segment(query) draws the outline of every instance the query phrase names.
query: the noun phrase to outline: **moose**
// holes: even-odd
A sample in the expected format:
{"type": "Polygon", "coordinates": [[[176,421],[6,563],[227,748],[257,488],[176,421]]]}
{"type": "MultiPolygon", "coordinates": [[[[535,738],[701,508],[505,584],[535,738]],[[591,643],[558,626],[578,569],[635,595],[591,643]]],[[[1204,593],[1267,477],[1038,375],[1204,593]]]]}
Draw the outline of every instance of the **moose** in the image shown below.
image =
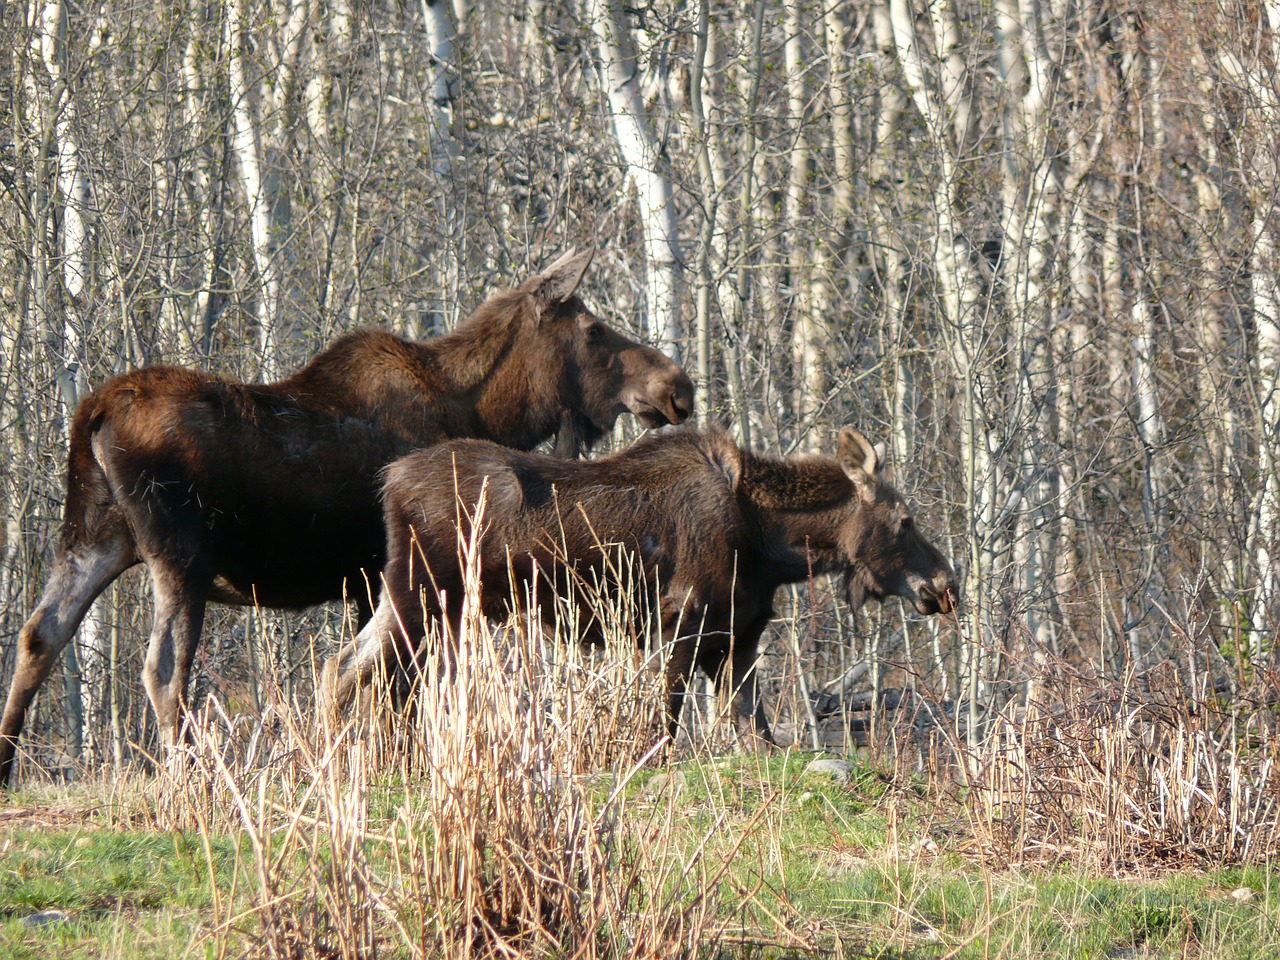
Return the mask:
{"type": "MultiPolygon", "coordinates": [[[[656,617],[663,643],[669,651],[665,676],[667,733],[675,735],[688,681],[696,667],[715,679],[718,691],[732,691],[734,720],[740,739],[748,746],[774,742],[756,691],[757,642],[774,614],[772,599],[777,587],[821,573],[841,573],[850,607],[857,611],[867,599],[907,598],[921,614],[951,612],[958,593],[953,568],[915,526],[906,504],[884,476],[882,448],[847,426],[839,434],[836,455],[773,459],[743,450],[720,429],[671,431],[643,438],[629,449],[594,461],[568,462],[472,440],[451,441],[408,455],[389,466],[384,491],[388,560],[377,610],[351,643],[324,667],[321,708],[332,717],[344,709],[378,668],[411,665],[422,653],[431,618],[444,616],[443,655],[458,638],[466,564],[459,544],[477,543],[482,613],[500,619],[522,598],[535,595],[544,614],[568,591],[590,592],[602,585],[644,589],[639,617],[656,617]],[[475,510],[483,489],[484,511],[475,510]]],[[[599,624],[586,615],[580,641],[600,643],[599,624]]]]}
{"type": "Polygon", "coordinates": [[[417,342],[368,328],[342,336],[292,376],[274,383],[248,384],[185,368],[158,365],[115,376],[83,399],[71,425],[64,521],[53,571],[37,607],[20,631],[16,667],[0,727],[0,784],[8,784],[26,709],[92,603],[105,587],[139,561],[148,567],[155,613],[142,677],[167,747],[176,735],[207,602],[298,608],[354,594],[364,621],[373,609],[365,575],[376,576],[385,559],[380,494],[381,470],[399,456],[453,437],[477,437],[525,450],[554,437],[556,455],[578,456],[628,411],[649,427],[681,423],[693,412],[693,384],[678,363],[601,323],[576,292],[594,251],[567,254],[514,290],[493,295],[451,333],[417,342]]]}

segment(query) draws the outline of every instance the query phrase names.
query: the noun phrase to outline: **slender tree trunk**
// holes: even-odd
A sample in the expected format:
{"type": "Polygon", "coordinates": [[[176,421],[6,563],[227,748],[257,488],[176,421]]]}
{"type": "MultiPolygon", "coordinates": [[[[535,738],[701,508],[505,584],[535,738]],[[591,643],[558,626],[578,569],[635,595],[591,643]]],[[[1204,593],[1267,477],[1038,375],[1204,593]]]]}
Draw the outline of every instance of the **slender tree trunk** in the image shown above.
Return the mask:
{"type": "Polygon", "coordinates": [[[254,262],[258,278],[257,305],[259,372],[264,379],[273,379],[280,374],[280,285],[274,247],[272,213],[265,177],[260,125],[247,56],[250,48],[248,0],[229,0],[226,9],[227,42],[232,114],[232,147],[240,170],[248,205],[254,262]]]}
{"type": "Polygon", "coordinates": [[[661,163],[656,137],[645,108],[639,81],[640,65],[626,20],[626,8],[621,0],[591,0],[591,18],[616,137],[630,180],[635,184],[645,240],[647,281],[646,286],[650,336],[680,354],[684,332],[679,300],[679,288],[682,264],[672,184],[661,163]]]}
{"type": "MultiPolygon", "coordinates": [[[[971,553],[966,568],[966,595],[968,599],[970,633],[964,651],[964,687],[968,702],[966,733],[971,744],[978,742],[981,705],[986,695],[984,650],[991,632],[988,586],[995,567],[995,499],[999,481],[993,455],[1000,445],[995,433],[993,412],[985,409],[985,398],[991,394],[981,382],[991,376],[986,359],[991,334],[979,313],[983,285],[974,251],[959,225],[957,212],[961,208],[959,150],[973,124],[967,79],[958,73],[953,57],[948,56],[943,81],[929,74],[917,33],[916,13],[910,0],[890,0],[889,14],[896,51],[909,94],[925,121],[935,162],[933,262],[941,302],[954,338],[949,348],[960,389],[964,414],[960,440],[971,553]]],[[[944,51],[957,51],[962,46],[953,7],[933,10],[935,43],[944,51]]]]}
{"type": "Polygon", "coordinates": [[[713,283],[711,256],[716,242],[715,233],[719,202],[715,173],[711,160],[711,130],[704,105],[703,86],[710,42],[709,0],[698,0],[695,24],[695,50],[691,66],[689,103],[695,138],[701,209],[701,220],[695,272],[696,294],[696,387],[695,406],[701,417],[707,417],[713,408],[714,400],[711,366],[712,357],[711,318],[713,283]]]}
{"type": "Polygon", "coordinates": [[[1133,307],[1134,342],[1133,383],[1136,424],[1144,452],[1143,489],[1142,505],[1147,527],[1147,536],[1144,548],[1143,599],[1144,607],[1129,617],[1130,659],[1135,669],[1142,673],[1146,662],[1145,648],[1151,646],[1152,638],[1142,639],[1137,626],[1149,617],[1160,617],[1159,607],[1167,607],[1163,589],[1163,571],[1166,559],[1164,544],[1167,531],[1165,516],[1166,495],[1162,464],[1165,430],[1157,384],[1154,352],[1155,348],[1154,311],[1146,297],[1139,296],[1133,307]]]}
{"type": "MultiPolygon", "coordinates": [[[[63,434],[66,439],[85,381],[82,305],[88,300],[92,276],[91,189],[81,165],[76,126],[77,118],[67,51],[68,9],[62,0],[46,2],[40,16],[40,55],[50,80],[52,96],[44,110],[46,129],[52,129],[57,193],[61,199],[61,234],[58,248],[62,264],[60,296],[52,289],[53,277],[49,269],[44,272],[42,315],[58,366],[57,383],[63,407],[63,434]]],[[[93,681],[100,679],[104,659],[101,655],[99,613],[91,612],[84,620],[77,643],[68,645],[63,659],[67,696],[68,753],[78,759],[93,742],[92,722],[96,707],[93,685],[85,683],[86,670],[93,681]]]]}
{"type": "Polygon", "coordinates": [[[807,77],[810,65],[805,56],[801,0],[784,0],[784,55],[787,73],[787,110],[791,143],[784,211],[786,242],[786,265],[789,276],[794,321],[791,345],[793,372],[790,378],[794,400],[792,407],[796,418],[802,449],[817,450],[825,446],[817,429],[816,418],[823,405],[827,391],[823,358],[824,352],[823,320],[810,296],[813,282],[810,254],[813,219],[806,208],[811,191],[809,180],[810,152],[807,127],[807,77]]]}
{"type": "Polygon", "coordinates": [[[1047,657],[1058,653],[1054,625],[1061,620],[1053,592],[1058,518],[1065,514],[1065,505],[1058,503],[1057,470],[1057,377],[1052,358],[1053,327],[1049,286],[1052,251],[1057,247],[1049,225],[1057,220],[1060,192],[1050,147],[1047,117],[1051,71],[1041,5],[1033,0],[1002,0],[997,25],[1003,40],[998,61],[1008,94],[1002,164],[1004,209],[1002,265],[1009,281],[1013,355],[1018,357],[1010,393],[1026,417],[1019,430],[1021,487],[1029,494],[1027,506],[1016,513],[1013,556],[1020,592],[1026,599],[1027,631],[1032,645],[1026,695],[1032,696],[1047,657]]]}
{"type": "Polygon", "coordinates": [[[441,221],[444,225],[445,240],[438,254],[443,261],[440,279],[437,285],[440,295],[430,308],[432,328],[443,330],[453,325],[448,321],[450,309],[459,302],[459,225],[452,187],[453,165],[460,151],[453,134],[454,104],[452,76],[457,70],[455,49],[456,34],[448,0],[421,0],[428,50],[428,91],[430,98],[430,145],[441,208],[441,221]]]}
{"type": "Polygon", "coordinates": [[[877,268],[886,324],[886,356],[892,366],[888,405],[891,417],[890,441],[893,451],[893,463],[904,464],[911,461],[914,435],[914,377],[912,364],[908,356],[908,304],[903,292],[907,270],[906,253],[894,224],[895,218],[891,205],[898,197],[900,121],[910,102],[899,85],[895,41],[887,0],[876,0],[871,10],[871,23],[874,35],[874,61],[879,79],[878,109],[875,120],[875,147],[871,160],[870,174],[873,186],[871,220],[872,233],[880,242],[868,252],[868,260],[877,268]]]}
{"type": "Polygon", "coordinates": [[[752,229],[755,203],[757,156],[757,112],[763,64],[763,40],[764,0],[756,0],[752,18],[744,25],[749,59],[744,80],[746,87],[744,129],[742,139],[743,170],[738,209],[739,221],[737,227],[739,246],[732,301],[734,309],[726,351],[731,393],[737,415],[739,438],[744,446],[751,447],[751,412],[745,387],[744,364],[741,347],[741,337],[746,325],[747,306],[751,291],[749,266],[753,246],[752,229]]]}

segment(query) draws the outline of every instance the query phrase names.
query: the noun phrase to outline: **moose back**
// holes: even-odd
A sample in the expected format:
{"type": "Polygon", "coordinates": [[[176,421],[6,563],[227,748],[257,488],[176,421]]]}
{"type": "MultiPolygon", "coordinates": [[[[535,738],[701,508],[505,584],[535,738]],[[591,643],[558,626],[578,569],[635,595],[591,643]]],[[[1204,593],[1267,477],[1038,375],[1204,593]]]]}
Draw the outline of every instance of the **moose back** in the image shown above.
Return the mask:
{"type": "Polygon", "coordinates": [[[273,384],[246,384],[188,369],[152,366],[113,378],[83,400],[71,428],[64,524],[56,563],[39,605],[20,632],[16,669],[0,727],[0,782],[8,782],[26,709],[96,596],[123,571],[142,561],[149,569],[155,609],[143,679],[167,742],[174,735],[208,601],[292,608],[343,597],[345,588],[369,612],[367,581],[383,567],[385,542],[379,494],[382,467],[410,451],[452,437],[479,437],[526,449],[556,435],[558,454],[575,456],[629,411],[651,426],[683,422],[693,409],[692,383],[677,363],[605,326],[575,293],[592,256],[589,251],[565,256],[515,290],[493,296],[449,335],[416,343],[370,329],[341,337],[296,374],[273,384]]]}
{"type": "MultiPolygon", "coordinates": [[[[882,452],[852,427],[841,431],[835,457],[767,458],[741,449],[722,432],[685,430],[644,438],[625,451],[593,462],[568,462],[476,441],[452,441],[409,455],[389,467],[384,493],[388,559],[379,607],[351,645],[326,666],[322,693],[327,711],[341,711],[378,666],[418,656],[430,617],[444,614],[456,638],[466,573],[458,545],[477,535],[484,613],[499,618],[510,610],[513,586],[522,597],[531,584],[542,594],[541,610],[555,610],[555,597],[582,585],[606,583],[648,591],[640,607],[657,615],[663,642],[669,645],[666,680],[668,733],[675,733],[688,680],[696,666],[715,678],[718,689],[730,689],[739,734],[771,742],[770,729],[756,691],[757,642],[774,613],[772,599],[777,587],[823,573],[841,574],[853,609],[869,598],[905,597],[923,614],[951,611],[958,591],[950,564],[916,528],[905,503],[883,476],[882,452]],[[485,505],[480,531],[470,529],[483,488],[485,505]],[[630,553],[633,563],[618,562],[618,547],[630,553]]],[[[580,640],[599,640],[599,627],[587,618],[580,640]]]]}

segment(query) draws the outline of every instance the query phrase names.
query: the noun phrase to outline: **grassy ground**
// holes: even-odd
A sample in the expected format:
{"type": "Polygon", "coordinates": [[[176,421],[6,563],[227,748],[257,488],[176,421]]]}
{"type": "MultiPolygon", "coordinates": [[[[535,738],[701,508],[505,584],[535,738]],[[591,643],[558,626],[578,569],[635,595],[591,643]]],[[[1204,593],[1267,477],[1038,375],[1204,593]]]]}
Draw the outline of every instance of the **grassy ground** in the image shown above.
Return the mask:
{"type": "MultiPolygon", "coordinates": [[[[663,786],[651,785],[658,771],[646,768],[627,785],[622,817],[672,824],[673,847],[688,864],[700,848],[716,890],[714,910],[702,925],[702,941],[712,953],[734,958],[809,955],[897,957],[1272,957],[1280,955],[1280,883],[1268,868],[1166,871],[1142,876],[1090,876],[1068,867],[1026,871],[987,862],[967,831],[964,810],[858,765],[847,782],[803,771],[811,756],[795,754],[762,760],[742,756],[688,760],[671,768],[663,786]],[[725,860],[729,868],[717,878],[714,868],[725,860]]],[[[251,839],[239,830],[165,830],[156,814],[155,779],[138,774],[112,785],[98,781],[16,794],[0,810],[0,957],[205,957],[270,955],[275,943],[265,931],[251,839]]],[[[392,777],[383,793],[373,788],[366,828],[373,835],[391,833],[403,796],[414,796],[414,786],[392,777]]],[[[297,850],[275,863],[276,877],[309,873],[297,850]]],[[[411,956],[413,949],[391,938],[379,941],[379,956],[411,956]]],[[[611,787],[602,781],[589,788],[595,804],[602,804],[611,787]]],[[[375,862],[379,845],[367,847],[375,862]]]]}

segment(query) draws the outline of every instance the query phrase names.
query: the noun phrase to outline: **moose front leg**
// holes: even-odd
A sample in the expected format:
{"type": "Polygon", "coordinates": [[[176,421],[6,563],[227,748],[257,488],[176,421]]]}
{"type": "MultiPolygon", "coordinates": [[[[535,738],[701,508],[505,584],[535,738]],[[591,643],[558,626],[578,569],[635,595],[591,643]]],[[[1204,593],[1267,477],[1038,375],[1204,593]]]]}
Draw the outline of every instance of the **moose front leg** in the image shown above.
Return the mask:
{"type": "Polygon", "coordinates": [[[728,691],[731,695],[735,726],[740,742],[744,747],[754,749],[775,744],[758,690],[758,642],[773,614],[770,610],[737,632],[731,643],[728,671],[721,669],[717,675],[717,692],[723,694],[725,690],[723,684],[728,682],[728,691]]]}
{"type": "Polygon", "coordinates": [[[693,671],[696,646],[699,640],[698,636],[674,638],[674,630],[670,636],[664,636],[664,645],[669,652],[665,670],[666,690],[666,733],[670,740],[674,742],[678,729],[689,679],[693,671]]]}

